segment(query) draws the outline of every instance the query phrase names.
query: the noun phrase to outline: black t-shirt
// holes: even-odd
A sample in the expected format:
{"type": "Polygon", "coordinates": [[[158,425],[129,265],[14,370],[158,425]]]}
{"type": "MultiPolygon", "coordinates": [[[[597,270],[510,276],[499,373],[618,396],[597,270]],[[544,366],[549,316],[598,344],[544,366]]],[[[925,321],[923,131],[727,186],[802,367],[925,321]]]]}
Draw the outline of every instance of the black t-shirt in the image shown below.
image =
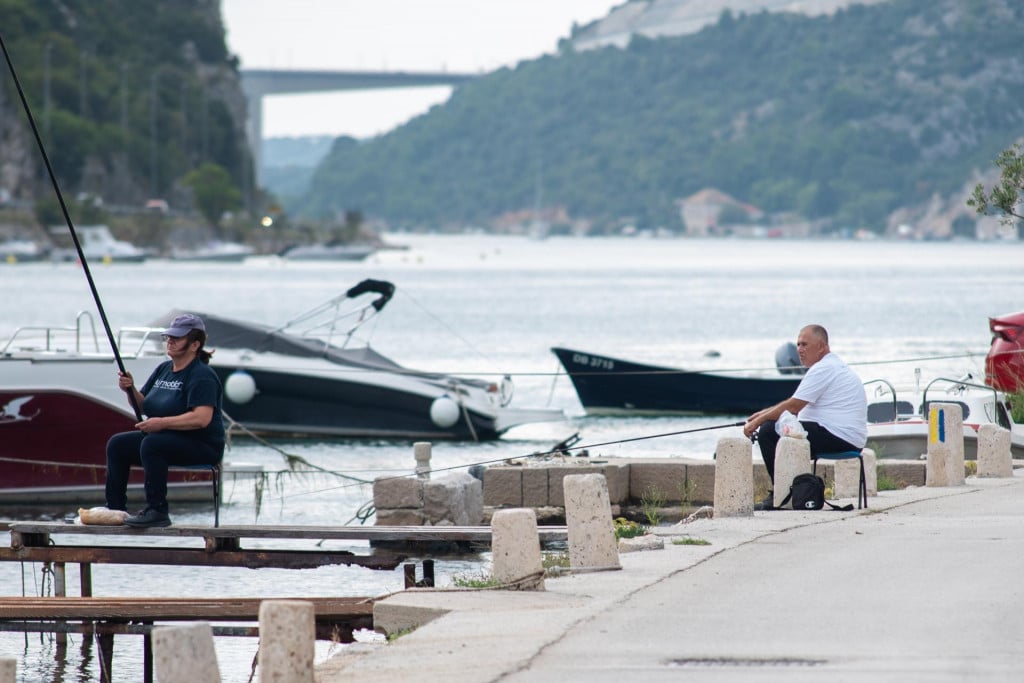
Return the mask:
{"type": "Polygon", "coordinates": [[[143,411],[147,417],[166,417],[180,415],[198,406],[213,406],[213,413],[210,423],[204,428],[193,430],[179,430],[184,434],[189,434],[215,445],[223,445],[225,440],[222,413],[222,385],[215,372],[197,358],[181,371],[174,372],[171,360],[160,363],[140,391],[144,396],[143,411]]]}

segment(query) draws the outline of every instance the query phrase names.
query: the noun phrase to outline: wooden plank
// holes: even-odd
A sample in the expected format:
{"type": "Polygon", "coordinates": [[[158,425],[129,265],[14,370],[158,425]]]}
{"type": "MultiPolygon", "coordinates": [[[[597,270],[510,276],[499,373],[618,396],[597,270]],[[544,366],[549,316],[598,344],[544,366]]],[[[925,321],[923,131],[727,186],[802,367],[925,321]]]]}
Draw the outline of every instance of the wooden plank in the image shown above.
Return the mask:
{"type": "Polygon", "coordinates": [[[259,606],[264,600],[273,599],[299,600],[312,603],[317,620],[336,620],[372,616],[373,602],[372,598],[356,597],[247,598],[187,598],[150,597],[142,598],[109,597],[74,598],[2,597],[0,601],[0,620],[26,620],[49,619],[128,621],[187,620],[197,619],[227,621],[258,620],[259,606]]]}
{"type": "MultiPolygon", "coordinates": [[[[11,522],[12,544],[16,533],[26,543],[37,544],[40,537],[59,534],[96,535],[137,537],[199,537],[211,539],[253,538],[404,541],[460,541],[489,543],[491,539],[491,526],[456,526],[436,527],[414,526],[315,526],[245,525],[212,527],[202,526],[175,526],[145,529],[135,529],[125,526],[99,526],[79,525],[54,522],[11,522]]],[[[567,541],[566,526],[540,526],[538,532],[542,542],[567,541]]]]}
{"type": "Polygon", "coordinates": [[[347,551],[250,550],[208,552],[204,549],[174,548],[143,546],[121,547],[91,546],[51,546],[38,547],[0,548],[0,561],[13,561],[166,565],[297,569],[343,564],[379,570],[392,570],[403,561],[404,556],[396,554],[355,555],[347,551]]]}

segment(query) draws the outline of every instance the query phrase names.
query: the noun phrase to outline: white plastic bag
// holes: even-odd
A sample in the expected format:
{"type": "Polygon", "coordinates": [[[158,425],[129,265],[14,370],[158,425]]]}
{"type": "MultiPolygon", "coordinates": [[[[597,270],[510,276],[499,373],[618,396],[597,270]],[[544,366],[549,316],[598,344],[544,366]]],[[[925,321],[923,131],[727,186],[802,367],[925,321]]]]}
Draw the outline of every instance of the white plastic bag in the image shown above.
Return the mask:
{"type": "Polygon", "coordinates": [[[788,437],[801,439],[806,438],[807,432],[796,416],[785,410],[776,422],[775,427],[777,434],[782,437],[788,437]]]}

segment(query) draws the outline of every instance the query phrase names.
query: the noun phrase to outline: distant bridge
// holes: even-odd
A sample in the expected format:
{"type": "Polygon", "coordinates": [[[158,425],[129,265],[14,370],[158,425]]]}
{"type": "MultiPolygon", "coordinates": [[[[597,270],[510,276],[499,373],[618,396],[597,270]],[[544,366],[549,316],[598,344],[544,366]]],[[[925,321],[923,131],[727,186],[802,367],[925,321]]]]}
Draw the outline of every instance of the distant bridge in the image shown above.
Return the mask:
{"type": "Polygon", "coordinates": [[[440,72],[377,72],[355,71],[311,70],[240,69],[242,88],[248,102],[248,121],[247,132],[253,158],[256,186],[260,185],[261,150],[263,127],[263,97],[267,95],[358,90],[405,88],[443,85],[456,86],[477,76],[473,74],[440,72]]]}

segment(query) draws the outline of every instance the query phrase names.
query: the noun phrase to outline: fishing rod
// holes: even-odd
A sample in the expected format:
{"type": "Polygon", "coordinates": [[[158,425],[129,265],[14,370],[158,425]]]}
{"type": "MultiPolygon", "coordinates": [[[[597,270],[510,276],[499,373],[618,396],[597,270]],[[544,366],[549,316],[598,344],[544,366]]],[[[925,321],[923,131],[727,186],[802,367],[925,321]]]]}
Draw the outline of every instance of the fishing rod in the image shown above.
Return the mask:
{"type": "MultiPolygon", "coordinates": [[[[79,239],[75,229],[57,179],[47,154],[37,126],[2,34],[0,34],[0,45],[26,115],[50,179],[87,280],[117,365],[121,374],[128,374],[120,354],[112,331],[79,239]]],[[[142,412],[130,387],[126,392],[137,419],[142,420],[142,412]]]]}

